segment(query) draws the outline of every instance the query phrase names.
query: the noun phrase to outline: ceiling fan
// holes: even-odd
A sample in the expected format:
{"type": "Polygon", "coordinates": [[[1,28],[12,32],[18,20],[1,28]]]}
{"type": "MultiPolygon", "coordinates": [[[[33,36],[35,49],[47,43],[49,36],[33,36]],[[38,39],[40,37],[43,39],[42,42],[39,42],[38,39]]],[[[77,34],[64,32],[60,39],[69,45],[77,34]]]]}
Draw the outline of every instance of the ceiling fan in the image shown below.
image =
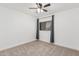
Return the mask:
{"type": "Polygon", "coordinates": [[[43,12],[47,12],[49,11],[44,8],[51,6],[50,5],[52,4],[49,3],[44,5],[41,3],[36,3],[37,7],[28,8],[31,9],[36,9],[38,13],[43,12]]]}

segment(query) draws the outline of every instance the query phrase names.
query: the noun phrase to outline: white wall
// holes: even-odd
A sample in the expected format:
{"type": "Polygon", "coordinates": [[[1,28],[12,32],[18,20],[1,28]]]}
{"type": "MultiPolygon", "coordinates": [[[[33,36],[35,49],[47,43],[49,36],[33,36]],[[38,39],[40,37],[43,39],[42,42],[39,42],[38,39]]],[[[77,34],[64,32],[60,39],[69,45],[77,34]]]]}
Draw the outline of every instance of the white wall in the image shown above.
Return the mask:
{"type": "Polygon", "coordinates": [[[56,44],[70,48],[79,50],[79,8],[74,8],[76,9],[73,9],[61,12],[55,14],[55,42],[56,44]]]}
{"type": "MultiPolygon", "coordinates": [[[[54,22],[54,26],[55,36],[54,40],[55,38],[55,44],[66,47],[74,49],[79,50],[79,8],[75,8],[73,9],[67,10],[60,12],[58,12],[53,15],[55,15],[54,19],[55,17],[54,22]]],[[[50,32],[48,31],[40,31],[40,40],[47,41],[45,42],[50,42],[50,37],[49,39],[50,35],[50,32]]],[[[46,20],[47,21],[51,18],[47,18],[39,20],[41,21],[45,20],[44,21],[46,20]]]]}
{"type": "MultiPolygon", "coordinates": [[[[42,31],[38,32],[40,33],[40,40],[48,42],[50,42],[50,31],[42,31]]],[[[39,22],[51,21],[52,19],[52,17],[47,17],[45,18],[41,18],[40,17],[39,22]]]]}
{"type": "Polygon", "coordinates": [[[0,50],[8,48],[13,47],[17,45],[29,42],[35,40],[35,35],[36,33],[35,34],[36,30],[36,18],[33,17],[27,14],[22,13],[17,11],[8,9],[9,8],[0,7],[0,50]]]}

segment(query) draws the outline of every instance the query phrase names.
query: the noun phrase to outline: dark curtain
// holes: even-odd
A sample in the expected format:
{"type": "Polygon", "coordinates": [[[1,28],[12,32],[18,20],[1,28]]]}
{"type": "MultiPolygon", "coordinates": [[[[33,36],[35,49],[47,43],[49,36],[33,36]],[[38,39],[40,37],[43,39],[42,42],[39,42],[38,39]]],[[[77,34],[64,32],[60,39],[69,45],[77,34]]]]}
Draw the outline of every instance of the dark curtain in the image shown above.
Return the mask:
{"type": "Polygon", "coordinates": [[[51,30],[50,41],[52,43],[54,43],[54,15],[52,15],[52,19],[51,26],[51,30]]]}
{"type": "Polygon", "coordinates": [[[39,17],[37,20],[37,24],[36,35],[36,39],[39,40],[39,17]]]}

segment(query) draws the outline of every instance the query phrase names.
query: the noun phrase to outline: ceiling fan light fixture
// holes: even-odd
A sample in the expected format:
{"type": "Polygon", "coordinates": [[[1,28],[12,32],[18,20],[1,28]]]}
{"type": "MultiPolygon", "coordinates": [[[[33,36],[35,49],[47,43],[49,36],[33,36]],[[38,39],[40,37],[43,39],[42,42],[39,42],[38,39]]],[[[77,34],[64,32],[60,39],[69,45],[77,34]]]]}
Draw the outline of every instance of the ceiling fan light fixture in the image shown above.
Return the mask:
{"type": "Polygon", "coordinates": [[[40,11],[43,12],[42,8],[40,11]]]}
{"type": "Polygon", "coordinates": [[[38,14],[39,13],[43,12],[43,10],[39,8],[37,10],[38,14]]]}
{"type": "Polygon", "coordinates": [[[37,12],[40,13],[40,9],[38,7],[37,12]]]}
{"type": "Polygon", "coordinates": [[[36,6],[35,8],[33,7],[28,9],[36,9],[36,13],[48,12],[49,11],[44,8],[51,6],[50,3],[44,5],[41,3],[36,3],[37,8],[36,6]]]}

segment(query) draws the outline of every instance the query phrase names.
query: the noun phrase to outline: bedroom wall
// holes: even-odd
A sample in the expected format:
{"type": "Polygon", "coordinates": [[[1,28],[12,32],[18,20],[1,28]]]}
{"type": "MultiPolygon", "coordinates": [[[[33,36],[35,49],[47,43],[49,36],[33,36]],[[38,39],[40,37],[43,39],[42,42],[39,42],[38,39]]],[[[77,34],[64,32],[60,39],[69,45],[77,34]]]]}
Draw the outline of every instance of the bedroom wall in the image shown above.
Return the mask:
{"type": "Polygon", "coordinates": [[[14,46],[22,44],[33,41],[35,40],[36,30],[36,18],[33,18],[35,17],[28,15],[30,14],[24,14],[24,13],[13,10],[6,8],[0,6],[0,50],[2,50],[7,48],[14,47],[14,46]]]}
{"type": "MultiPolygon", "coordinates": [[[[55,39],[55,44],[66,47],[74,49],[79,50],[79,8],[74,8],[72,9],[63,11],[52,14],[52,15],[56,15],[54,17],[54,34],[55,32],[54,36],[55,34],[54,41],[55,39]]],[[[40,40],[47,41],[45,42],[50,42],[50,32],[48,31],[40,31],[40,40]]],[[[44,21],[42,20],[47,21],[51,19],[49,18],[45,18],[47,19],[43,18],[45,19],[40,19],[40,21],[44,21]]],[[[48,16],[49,16],[49,15],[48,14],[48,16]]]]}
{"type": "Polygon", "coordinates": [[[55,25],[55,44],[56,44],[70,48],[74,49],[79,50],[79,8],[75,8],[70,10],[69,10],[57,13],[55,13],[55,21],[54,19],[55,23],[54,21],[55,25]]]}

